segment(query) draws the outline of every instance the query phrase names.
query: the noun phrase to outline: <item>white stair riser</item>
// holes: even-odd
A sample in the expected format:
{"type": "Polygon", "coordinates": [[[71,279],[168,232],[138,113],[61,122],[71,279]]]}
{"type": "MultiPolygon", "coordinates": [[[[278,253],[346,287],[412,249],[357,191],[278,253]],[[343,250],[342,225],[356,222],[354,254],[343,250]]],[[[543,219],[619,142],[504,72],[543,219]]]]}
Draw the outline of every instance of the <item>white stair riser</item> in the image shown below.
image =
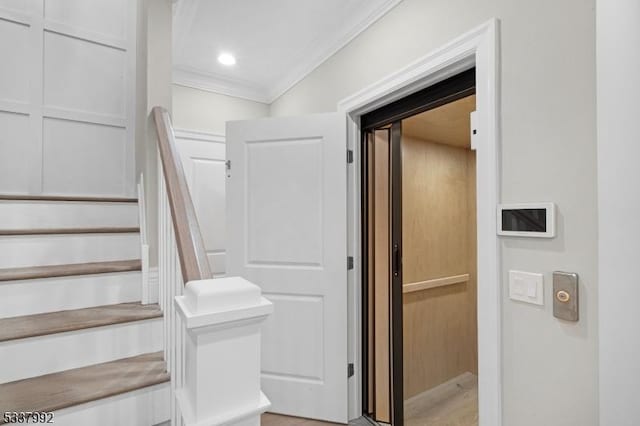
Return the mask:
{"type": "Polygon", "coordinates": [[[141,301],[141,271],[132,272],[101,274],[14,281],[0,282],[0,318],[4,318],[67,310],[122,303],[141,301]]]}
{"type": "Polygon", "coordinates": [[[3,364],[12,368],[0,368],[0,383],[8,382],[115,360],[162,350],[163,345],[162,318],[138,321],[115,325],[15,340],[0,343],[0,358],[3,364]]]}
{"type": "Polygon", "coordinates": [[[170,419],[170,400],[169,383],[153,386],[116,396],[64,409],[54,413],[54,422],[59,425],[68,426],[107,425],[130,426],[150,426],[160,424],[170,419]]]}
{"type": "Polygon", "coordinates": [[[6,236],[0,238],[0,268],[6,268],[63,264],[94,262],[117,260],[140,259],[140,237],[136,232],[129,234],[97,234],[63,235],[6,236]]]}
{"type": "Polygon", "coordinates": [[[8,200],[0,202],[0,228],[6,229],[57,228],[117,227],[138,227],[138,203],[108,203],[82,202],[16,201],[8,200]]]}

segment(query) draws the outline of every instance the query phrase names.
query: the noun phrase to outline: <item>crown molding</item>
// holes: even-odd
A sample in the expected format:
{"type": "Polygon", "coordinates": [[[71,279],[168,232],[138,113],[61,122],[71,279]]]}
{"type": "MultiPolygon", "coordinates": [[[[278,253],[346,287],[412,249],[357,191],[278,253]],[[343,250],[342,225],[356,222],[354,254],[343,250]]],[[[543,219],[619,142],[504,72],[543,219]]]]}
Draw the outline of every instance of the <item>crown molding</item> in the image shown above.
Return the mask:
{"type": "Polygon", "coordinates": [[[378,8],[368,15],[345,35],[337,39],[330,39],[323,43],[318,44],[314,54],[303,60],[272,87],[263,88],[257,87],[249,82],[236,80],[180,65],[175,65],[173,71],[173,83],[178,85],[268,104],[272,103],[306,77],[318,67],[368,28],[401,2],[403,0],[387,0],[378,8]]]}
{"type": "Polygon", "coordinates": [[[271,88],[268,91],[268,103],[272,103],[305,78],[317,68],[385,15],[403,0],[386,0],[380,7],[373,11],[347,33],[338,39],[332,39],[328,40],[324,43],[320,43],[316,49],[316,54],[312,55],[302,62],[271,88]]]}
{"type": "Polygon", "coordinates": [[[240,98],[262,103],[269,103],[267,92],[247,82],[231,79],[214,74],[188,68],[183,66],[175,65],[173,68],[173,83],[177,85],[188,87],[211,92],[240,98]]]}

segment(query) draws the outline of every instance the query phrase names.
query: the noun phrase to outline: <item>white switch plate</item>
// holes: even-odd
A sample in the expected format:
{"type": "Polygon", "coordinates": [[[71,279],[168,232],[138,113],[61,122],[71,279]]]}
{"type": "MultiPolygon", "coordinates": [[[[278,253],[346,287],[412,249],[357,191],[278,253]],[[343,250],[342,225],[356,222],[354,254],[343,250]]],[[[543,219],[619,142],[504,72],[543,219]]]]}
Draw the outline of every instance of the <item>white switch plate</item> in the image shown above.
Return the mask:
{"type": "Polygon", "coordinates": [[[509,270],[509,297],[513,300],[515,300],[538,305],[544,305],[544,300],[543,296],[544,290],[544,279],[543,274],[509,270]]]}

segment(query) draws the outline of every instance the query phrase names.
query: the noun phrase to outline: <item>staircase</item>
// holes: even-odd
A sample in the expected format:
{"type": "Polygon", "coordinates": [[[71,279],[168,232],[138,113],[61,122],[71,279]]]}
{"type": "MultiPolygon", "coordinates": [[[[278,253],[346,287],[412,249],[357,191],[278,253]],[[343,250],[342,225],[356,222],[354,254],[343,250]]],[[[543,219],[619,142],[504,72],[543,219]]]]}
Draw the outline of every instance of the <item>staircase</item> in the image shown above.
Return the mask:
{"type": "Polygon", "coordinates": [[[0,416],[6,412],[54,412],[54,423],[67,426],[100,424],[142,426],[159,424],[169,420],[169,379],[163,355],[163,314],[158,304],[142,304],[142,271],[137,199],[52,196],[0,196],[0,416]]]}

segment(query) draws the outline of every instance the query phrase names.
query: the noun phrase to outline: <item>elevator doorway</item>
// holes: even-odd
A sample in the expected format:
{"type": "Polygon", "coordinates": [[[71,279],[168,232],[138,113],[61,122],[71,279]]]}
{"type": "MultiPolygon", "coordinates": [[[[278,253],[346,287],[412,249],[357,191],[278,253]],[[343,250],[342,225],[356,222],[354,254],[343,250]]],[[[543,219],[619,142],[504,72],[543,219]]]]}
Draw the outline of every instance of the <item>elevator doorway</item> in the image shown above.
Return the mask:
{"type": "Polygon", "coordinates": [[[471,148],[470,114],[475,110],[475,70],[471,69],[362,117],[362,211],[363,247],[363,390],[364,412],[370,419],[381,424],[416,426],[421,425],[441,425],[474,426],[478,425],[477,356],[477,289],[476,168],[475,152],[471,148]]]}

